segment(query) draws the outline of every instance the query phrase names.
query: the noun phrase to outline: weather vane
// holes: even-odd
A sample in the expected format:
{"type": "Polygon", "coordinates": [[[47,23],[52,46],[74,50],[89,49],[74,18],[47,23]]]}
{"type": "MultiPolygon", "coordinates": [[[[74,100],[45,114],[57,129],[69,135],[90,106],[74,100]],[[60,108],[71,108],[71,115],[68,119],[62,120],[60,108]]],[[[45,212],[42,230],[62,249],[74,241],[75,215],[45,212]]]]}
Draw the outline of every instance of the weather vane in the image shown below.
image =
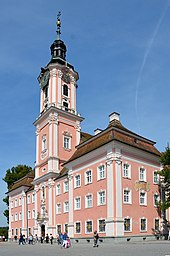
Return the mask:
{"type": "Polygon", "coordinates": [[[57,23],[56,21],[57,27],[57,32],[56,30],[57,34],[57,40],[61,39],[60,38],[61,30],[60,32],[61,24],[60,19],[61,13],[59,10],[57,17],[57,23]]]}

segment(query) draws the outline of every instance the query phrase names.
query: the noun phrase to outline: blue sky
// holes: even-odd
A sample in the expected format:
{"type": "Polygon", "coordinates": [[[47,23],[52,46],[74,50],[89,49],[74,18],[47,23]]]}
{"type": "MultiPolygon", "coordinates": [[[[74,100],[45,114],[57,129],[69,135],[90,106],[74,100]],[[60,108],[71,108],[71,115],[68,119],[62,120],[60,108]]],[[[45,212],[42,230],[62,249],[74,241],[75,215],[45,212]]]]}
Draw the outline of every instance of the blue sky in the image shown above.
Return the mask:
{"type": "Polygon", "coordinates": [[[37,80],[41,67],[45,66],[50,59],[50,46],[56,37],[56,12],[61,11],[62,33],[61,37],[67,46],[67,59],[75,68],[79,72],[80,78],[78,82],[77,99],[77,109],[85,119],[82,125],[82,130],[91,133],[97,128],[105,129],[109,121],[108,115],[114,111],[119,112],[122,124],[133,131],[156,142],[157,147],[160,151],[164,151],[165,147],[170,140],[170,19],[170,2],[166,0],[150,0],[146,1],[136,0],[108,0],[104,1],[98,0],[93,1],[89,0],[84,1],[74,0],[70,1],[62,0],[31,0],[27,1],[19,0],[7,0],[1,2],[0,15],[0,86],[1,90],[0,111],[1,124],[0,129],[0,178],[1,182],[0,199],[0,226],[7,224],[3,214],[6,205],[1,201],[6,191],[6,184],[2,181],[7,169],[20,164],[26,164],[33,167],[35,159],[35,130],[33,123],[39,113],[39,86],[37,80]]]}

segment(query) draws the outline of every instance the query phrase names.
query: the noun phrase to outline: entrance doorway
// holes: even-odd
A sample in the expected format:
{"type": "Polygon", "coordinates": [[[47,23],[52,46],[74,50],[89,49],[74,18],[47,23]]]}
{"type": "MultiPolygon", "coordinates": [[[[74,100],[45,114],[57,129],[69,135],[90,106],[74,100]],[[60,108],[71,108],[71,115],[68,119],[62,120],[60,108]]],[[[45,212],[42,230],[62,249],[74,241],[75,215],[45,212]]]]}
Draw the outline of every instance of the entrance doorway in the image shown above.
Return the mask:
{"type": "Polygon", "coordinates": [[[41,237],[45,237],[45,225],[43,223],[41,226],[41,237]]]}

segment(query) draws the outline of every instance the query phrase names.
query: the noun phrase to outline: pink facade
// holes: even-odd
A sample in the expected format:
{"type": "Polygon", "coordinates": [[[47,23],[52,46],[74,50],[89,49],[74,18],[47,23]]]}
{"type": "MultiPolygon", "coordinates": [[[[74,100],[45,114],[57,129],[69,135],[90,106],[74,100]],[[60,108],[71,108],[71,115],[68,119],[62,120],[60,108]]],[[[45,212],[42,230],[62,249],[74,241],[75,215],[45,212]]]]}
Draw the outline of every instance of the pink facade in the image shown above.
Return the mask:
{"type": "Polygon", "coordinates": [[[36,128],[36,159],[35,170],[31,176],[17,181],[9,192],[10,210],[9,239],[22,232],[26,237],[30,233],[40,236],[52,233],[54,237],[60,232],[67,232],[71,238],[83,238],[92,237],[94,230],[98,230],[100,237],[153,236],[155,230],[161,229],[161,218],[158,211],[157,204],[160,198],[157,173],[160,169],[158,150],[154,147],[155,143],[128,130],[120,122],[119,115],[115,112],[110,115],[110,121],[106,129],[92,136],[81,132],[81,123],[84,119],[77,113],[76,100],[76,92],[78,75],[73,66],[65,60],[66,47],[59,37],[51,46],[51,62],[42,70],[38,79],[40,84],[40,114],[34,124],[36,128]]]}

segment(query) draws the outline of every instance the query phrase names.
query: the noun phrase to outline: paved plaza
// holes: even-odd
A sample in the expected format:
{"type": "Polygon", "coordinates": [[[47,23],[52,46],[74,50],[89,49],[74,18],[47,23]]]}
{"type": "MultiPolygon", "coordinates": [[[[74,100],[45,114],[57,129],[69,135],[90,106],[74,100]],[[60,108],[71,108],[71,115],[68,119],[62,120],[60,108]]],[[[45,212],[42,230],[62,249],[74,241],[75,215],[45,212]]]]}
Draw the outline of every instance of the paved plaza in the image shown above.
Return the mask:
{"type": "Polygon", "coordinates": [[[140,256],[161,256],[170,255],[170,241],[146,241],[144,242],[136,242],[116,243],[110,244],[112,243],[101,243],[98,248],[93,248],[91,243],[83,244],[79,243],[77,244],[73,244],[71,248],[67,249],[61,249],[56,243],[52,245],[49,244],[21,245],[20,246],[16,243],[10,243],[6,242],[6,243],[0,242],[0,256],[63,256],[103,256],[111,255],[116,256],[131,256],[135,255],[140,256]]]}

